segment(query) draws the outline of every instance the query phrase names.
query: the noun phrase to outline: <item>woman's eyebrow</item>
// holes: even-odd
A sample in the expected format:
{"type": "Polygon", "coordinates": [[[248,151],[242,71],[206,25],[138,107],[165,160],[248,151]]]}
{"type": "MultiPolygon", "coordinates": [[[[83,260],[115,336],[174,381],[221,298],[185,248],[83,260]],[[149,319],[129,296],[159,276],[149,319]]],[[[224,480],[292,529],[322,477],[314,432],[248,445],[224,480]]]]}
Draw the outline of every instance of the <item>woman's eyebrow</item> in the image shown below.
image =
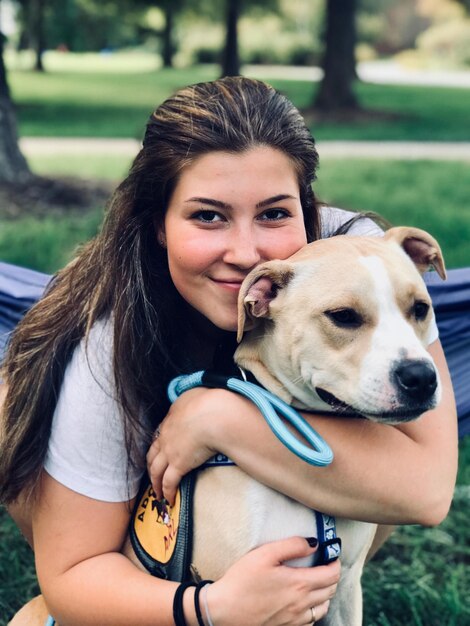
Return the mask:
{"type": "Polygon", "coordinates": [[[223,209],[232,209],[231,205],[228,204],[221,201],[209,198],[199,197],[192,197],[184,202],[196,202],[207,205],[223,209]]]}
{"type": "Polygon", "coordinates": [[[273,204],[280,201],[288,199],[294,199],[294,200],[298,199],[294,196],[287,194],[278,194],[278,195],[271,197],[267,199],[263,200],[256,204],[256,208],[262,208],[268,205],[273,204]]]}
{"type": "MultiPolygon", "coordinates": [[[[184,202],[196,202],[207,205],[223,209],[232,209],[233,207],[229,204],[222,201],[210,198],[198,197],[192,197],[184,202]]],[[[279,194],[277,195],[263,200],[256,204],[256,208],[262,208],[269,205],[283,200],[290,199],[296,200],[296,197],[288,194],[279,194]]]]}

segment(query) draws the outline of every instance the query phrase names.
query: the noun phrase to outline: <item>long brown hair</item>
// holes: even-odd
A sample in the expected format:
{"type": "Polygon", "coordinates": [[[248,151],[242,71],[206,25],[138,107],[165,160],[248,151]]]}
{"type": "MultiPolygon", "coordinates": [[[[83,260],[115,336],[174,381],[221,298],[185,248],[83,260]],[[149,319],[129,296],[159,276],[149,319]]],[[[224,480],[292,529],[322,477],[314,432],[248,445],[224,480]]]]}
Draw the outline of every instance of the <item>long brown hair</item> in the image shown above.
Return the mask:
{"type": "Polygon", "coordinates": [[[295,164],[308,241],[319,237],[318,212],[311,186],[318,163],[314,141],[301,116],[289,100],[265,83],[240,77],[231,77],[184,88],[160,105],[149,119],[143,145],[126,178],[117,189],[111,201],[100,233],[82,249],[77,257],[55,276],[44,297],[27,314],[13,335],[4,365],[4,374],[8,388],[3,410],[0,444],[0,501],[11,502],[21,493],[30,493],[37,480],[46,454],[53,416],[65,369],[74,349],[98,319],[112,315],[114,327],[113,362],[117,398],[122,407],[130,463],[137,461],[136,437],[150,439],[151,434],[138,418],[142,411],[151,417],[152,427],[156,426],[167,412],[166,385],[175,374],[192,369],[191,357],[178,348],[192,331],[185,326],[184,302],[174,287],[169,274],[165,250],[157,243],[156,226],[162,223],[169,200],[183,169],[201,155],[216,151],[242,152],[259,145],[269,146],[284,152],[295,164]]]}

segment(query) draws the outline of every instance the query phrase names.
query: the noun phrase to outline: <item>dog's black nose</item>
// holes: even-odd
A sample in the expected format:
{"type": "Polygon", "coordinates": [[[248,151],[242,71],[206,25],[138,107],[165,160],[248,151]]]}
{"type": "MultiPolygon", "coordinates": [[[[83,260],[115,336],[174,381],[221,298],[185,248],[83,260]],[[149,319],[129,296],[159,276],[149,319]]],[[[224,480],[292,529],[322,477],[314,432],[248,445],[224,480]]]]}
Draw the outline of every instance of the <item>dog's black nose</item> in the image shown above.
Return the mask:
{"type": "Polygon", "coordinates": [[[434,367],[426,361],[407,360],[400,363],[395,370],[395,379],[401,392],[408,398],[420,402],[427,400],[434,394],[437,386],[437,379],[434,367]]]}

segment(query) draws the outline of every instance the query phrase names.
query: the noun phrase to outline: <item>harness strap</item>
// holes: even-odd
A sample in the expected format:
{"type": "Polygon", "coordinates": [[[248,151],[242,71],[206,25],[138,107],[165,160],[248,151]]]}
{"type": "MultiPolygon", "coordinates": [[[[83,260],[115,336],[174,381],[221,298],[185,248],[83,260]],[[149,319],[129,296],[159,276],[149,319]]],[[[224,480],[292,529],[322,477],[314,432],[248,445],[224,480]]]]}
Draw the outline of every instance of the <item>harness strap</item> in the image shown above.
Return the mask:
{"type": "Polygon", "coordinates": [[[317,565],[324,565],[332,562],[338,559],[341,553],[341,540],[336,533],[336,522],[334,516],[324,514],[315,510],[314,512],[316,519],[319,546],[317,552],[318,556],[317,565]]]}

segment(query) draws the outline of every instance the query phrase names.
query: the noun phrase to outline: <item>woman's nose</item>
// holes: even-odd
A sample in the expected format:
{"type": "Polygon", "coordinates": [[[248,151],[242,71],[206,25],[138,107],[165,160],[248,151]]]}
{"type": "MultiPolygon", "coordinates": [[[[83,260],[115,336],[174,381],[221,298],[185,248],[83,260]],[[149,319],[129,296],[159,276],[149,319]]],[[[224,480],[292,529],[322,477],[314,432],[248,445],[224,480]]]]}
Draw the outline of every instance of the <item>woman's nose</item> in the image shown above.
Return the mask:
{"type": "Polygon", "coordinates": [[[259,243],[252,233],[246,231],[231,232],[228,238],[226,250],[224,256],[224,262],[231,265],[235,265],[243,269],[250,269],[257,265],[261,259],[260,247],[259,243]]]}

